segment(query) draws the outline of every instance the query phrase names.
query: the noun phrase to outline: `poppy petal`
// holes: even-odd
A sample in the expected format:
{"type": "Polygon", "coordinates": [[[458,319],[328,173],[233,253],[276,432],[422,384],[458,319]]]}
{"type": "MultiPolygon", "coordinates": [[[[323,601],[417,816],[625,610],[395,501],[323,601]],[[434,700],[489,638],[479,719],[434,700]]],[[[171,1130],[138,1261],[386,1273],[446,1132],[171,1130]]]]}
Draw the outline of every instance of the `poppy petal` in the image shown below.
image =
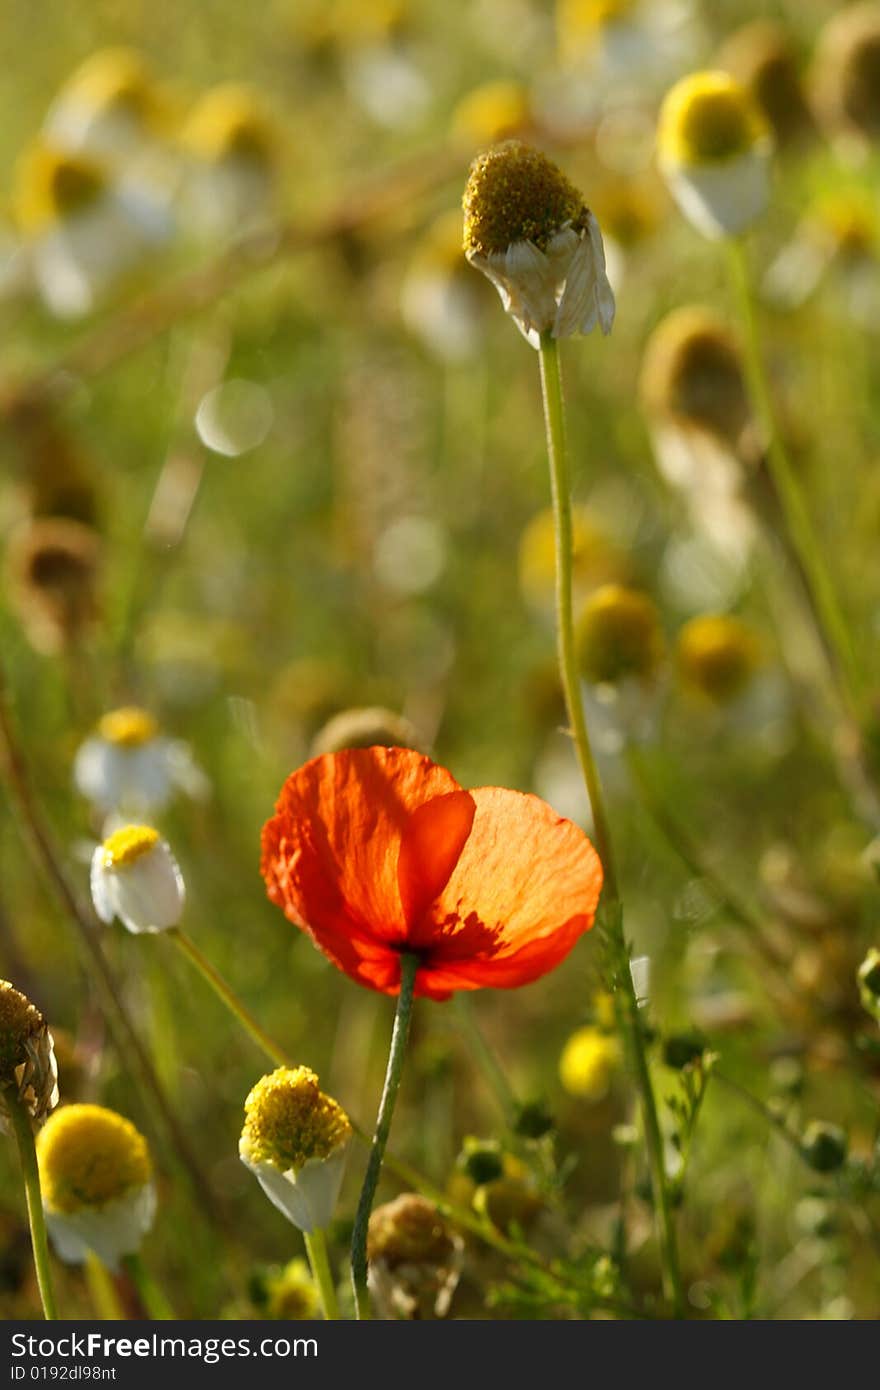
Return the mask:
{"type": "Polygon", "coordinates": [[[462,790],[451,774],[425,756],[409,749],[377,747],[344,751],[315,758],[286,779],[273,816],[263,828],[261,869],[269,896],[297,926],[307,927],[315,942],[349,974],[352,952],[362,952],[369,942],[400,945],[406,938],[406,920],[397,879],[401,842],[414,814],[423,804],[462,790]]]}
{"type": "Polygon", "coordinates": [[[472,828],[448,883],[411,935],[425,953],[424,983],[441,989],[492,986],[509,988],[532,981],[561,962],[580,935],[592,926],[602,886],[602,869],[597,853],[581,828],[561,817],[537,797],[499,788],[481,788],[471,793],[476,807],[472,828]]]}
{"type": "Polygon", "coordinates": [[[456,791],[426,802],[413,813],[403,833],[398,862],[398,886],[406,924],[417,922],[431,902],[442,893],[457,862],[471,830],[476,808],[472,797],[467,791],[456,791]]]}

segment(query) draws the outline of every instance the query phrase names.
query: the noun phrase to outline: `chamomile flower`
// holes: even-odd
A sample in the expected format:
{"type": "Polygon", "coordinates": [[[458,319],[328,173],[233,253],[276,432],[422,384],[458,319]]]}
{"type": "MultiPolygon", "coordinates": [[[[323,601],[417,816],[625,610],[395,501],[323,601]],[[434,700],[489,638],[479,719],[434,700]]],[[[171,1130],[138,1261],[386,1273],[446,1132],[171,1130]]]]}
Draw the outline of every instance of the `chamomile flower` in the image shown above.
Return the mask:
{"type": "Polygon", "coordinates": [[[664,643],[659,613],[652,599],[646,593],[618,584],[606,584],[594,592],[586,602],[581,612],[576,629],[578,656],[581,672],[588,681],[598,684],[617,684],[631,678],[646,682],[654,675],[663,655],[664,643]]]}
{"type": "Polygon", "coordinates": [[[78,791],[89,800],[99,813],[134,816],[146,816],[160,811],[178,789],[195,798],[203,797],[207,790],[206,777],[196,765],[186,744],[163,735],[155,718],[147,711],[135,706],[127,706],[110,711],[101,718],[94,734],[81,745],[74,760],[73,777],[78,791]]]}
{"type": "Polygon", "coordinates": [[[21,522],[10,535],[5,558],[5,574],[10,607],[19,619],[30,643],[38,651],[51,654],[70,649],[90,633],[99,614],[97,587],[101,553],[101,539],[92,527],[64,517],[37,517],[21,522]]]}
{"type": "Polygon", "coordinates": [[[159,132],[162,122],[162,104],[153,81],[141,56],[133,50],[124,48],[106,48],[93,53],[69,78],[59,92],[49,111],[45,124],[46,137],[59,148],[109,161],[123,160],[139,153],[159,132]]]}
{"type": "Polygon", "coordinates": [[[495,285],[503,304],[529,343],[538,350],[544,332],[556,338],[589,333],[598,322],[604,334],[610,333],[615,311],[614,297],[606,274],[603,242],[597,220],[584,203],[581,194],[545,155],[517,141],[506,142],[477,157],[471,166],[464,194],[464,248],[468,261],[495,285]]]}
{"type": "Polygon", "coordinates": [[[121,275],[130,271],[167,239],[170,228],[166,212],[148,191],[132,183],[117,183],[100,163],[85,155],[68,153],[46,142],[36,142],[21,159],[16,172],[15,211],[37,288],[50,311],[61,317],[75,317],[88,313],[121,275]]]}
{"type": "Polygon", "coordinates": [[[370,1216],[368,1233],[369,1287],[380,1317],[391,1320],[401,1318],[410,1319],[441,1318],[447,1315],[463,1266],[464,1242],[431,1202],[416,1193],[404,1193],[392,1201],[376,1208],[370,1216]]]}
{"type": "Polygon", "coordinates": [[[689,620],[680,631],[677,643],[677,663],[682,682],[691,692],[715,704],[725,704],[737,698],[749,683],[760,661],[760,648],[754,633],[742,620],[728,614],[704,614],[689,620]]]}
{"type": "Polygon", "coordinates": [[[8,1125],[4,1096],[7,1090],[13,1090],[36,1126],[41,1124],[58,1102],[57,1069],[52,1035],[43,1016],[28,998],[7,981],[0,979],[0,1132],[6,1132],[8,1125]]]}
{"type": "Polygon", "coordinates": [[[657,136],[658,164],[682,212],[706,237],[717,239],[742,233],[763,213],[768,202],[773,141],[770,127],[754,99],[733,77],[722,71],[705,71],[683,78],[668,92],[661,109],[657,136]]]}
{"type": "Polygon", "coordinates": [[[748,22],[726,40],[719,54],[718,66],[731,74],[754,98],[769,122],[780,147],[800,141],[815,132],[800,72],[791,32],[785,25],[771,20],[759,19],[748,22]]]}
{"type": "Polygon", "coordinates": [[[182,132],[181,143],[189,165],[181,192],[183,212],[200,234],[217,236],[240,235],[272,220],[280,139],[257,95],[244,84],[222,84],[206,92],[194,108],[182,132]]]}
{"type": "Polygon", "coordinates": [[[91,867],[91,891],[95,910],[100,919],[108,924],[117,916],[132,933],[161,931],[178,925],[182,914],[185,894],[183,877],[169,846],[151,826],[129,825],[116,830],[94,850],[91,867]]]}
{"type": "Polygon", "coordinates": [[[566,1041],[559,1059],[559,1075],[563,1086],[569,1094],[593,1103],[603,1100],[608,1093],[614,1072],[619,1069],[621,1062],[620,1044],[614,1034],[589,1024],[577,1030],[566,1041]]]}
{"type": "Polygon", "coordinates": [[[843,148],[861,154],[880,137],[880,4],[872,0],[838,8],[820,34],[813,63],[813,83],[814,103],[822,124],[840,143],[843,148]]]}
{"type": "Polygon", "coordinates": [[[149,1152],[145,1139],[131,1122],[110,1109],[90,1104],[67,1105],[55,1112],[37,1137],[37,1153],[45,1215],[50,1237],[59,1257],[67,1263],[82,1263],[93,1252],[110,1271],[117,1270],[122,1256],[136,1252],[155,1217],[156,1195],[149,1152]]]}
{"type": "Polygon", "coordinates": [[[283,1067],[263,1077],[252,1089],[245,1102],[245,1122],[238,1145],[241,1161],[257,1178],[269,1199],[297,1228],[308,1234],[328,1226],[338,1198],[352,1127],[341,1105],[320,1090],[318,1077],[305,1066],[292,1069],[283,1067]]]}

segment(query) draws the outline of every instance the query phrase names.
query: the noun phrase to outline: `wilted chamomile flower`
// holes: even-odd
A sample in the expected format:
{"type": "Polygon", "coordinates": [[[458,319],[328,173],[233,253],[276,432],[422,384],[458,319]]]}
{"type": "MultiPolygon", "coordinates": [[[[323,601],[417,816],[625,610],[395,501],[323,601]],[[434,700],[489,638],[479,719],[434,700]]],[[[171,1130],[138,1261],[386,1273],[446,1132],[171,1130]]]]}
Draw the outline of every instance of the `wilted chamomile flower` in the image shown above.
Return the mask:
{"type": "Polygon", "coordinates": [[[753,676],[760,659],[760,646],[752,630],[738,618],[724,614],[704,614],[689,620],[679,632],[676,648],[677,667],[683,686],[715,704],[727,704],[741,694],[753,676]]]}
{"type": "Polygon", "coordinates": [[[88,313],[119,277],[142,262],[148,253],[166,240],[171,229],[166,213],[150,192],[131,183],[115,181],[102,165],[89,156],[62,151],[45,142],[35,142],[20,159],[16,171],[14,210],[27,250],[35,283],[49,310],[60,317],[75,317],[88,313]]]}
{"type": "Polygon", "coordinates": [[[94,850],[91,865],[91,892],[96,914],[107,925],[117,916],[131,933],[155,933],[176,926],[181,918],[185,895],[183,876],[169,846],[151,826],[129,825],[116,830],[94,850]]]}
{"type": "Polygon", "coordinates": [[[391,710],[376,706],[343,710],[334,716],[317,732],[312,741],[310,756],[337,752],[346,748],[364,748],[375,746],[412,748],[418,751],[425,751],[424,742],[413,724],[403,716],[391,710]]]}
{"type": "Polygon", "coordinates": [[[860,965],[857,974],[857,978],[861,1002],[866,1011],[880,1024],[880,951],[876,948],[871,948],[860,965]]]}
{"type": "Polygon", "coordinates": [[[178,789],[195,798],[204,797],[208,788],[205,775],[196,765],[186,743],[163,736],[154,715],[136,706],[124,706],[102,715],[95,732],[78,748],[73,767],[73,777],[77,790],[102,814],[145,816],[161,811],[178,789]]]}
{"type": "Polygon", "coordinates": [[[820,33],[814,57],[812,72],[814,103],[819,120],[830,133],[860,148],[876,141],[880,135],[880,5],[873,0],[838,9],[820,33]]]}
{"type": "Polygon", "coordinates": [[[575,633],[579,666],[584,679],[596,684],[616,684],[632,677],[645,682],[654,675],[664,653],[664,641],[658,610],[652,599],[644,592],[617,584],[607,584],[595,591],[586,601],[577,620],[575,633]]]}
{"type": "MultiPolygon", "coordinates": [[[[627,557],[614,540],[600,517],[587,506],[575,504],[572,509],[573,594],[575,601],[584,600],[598,585],[627,578],[627,557]]],[[[520,538],[518,558],[519,583],[524,599],[537,610],[552,613],[555,593],[555,521],[552,506],[536,512],[525,527],[520,538]]]]}
{"type": "Polygon", "coordinates": [[[181,191],[183,214],[191,219],[199,235],[239,235],[267,223],[272,218],[280,140],[256,93],[246,86],[229,83],[210,89],[197,103],[182,131],[181,144],[189,162],[181,191]]]}
{"type": "Polygon", "coordinates": [[[401,289],[401,313],[406,326],[440,359],[455,362],[466,361],[479,351],[483,337],[484,306],[479,285],[473,280],[462,252],[460,214],[453,210],[442,215],[431,224],[417,248],[404,277],[401,289]]]}
{"type": "Polygon", "coordinates": [[[381,1319],[441,1319],[447,1315],[462,1270],[464,1242],[431,1202],[415,1193],[404,1193],[392,1201],[376,1208],[370,1216],[367,1241],[369,1289],[381,1319]]]}
{"type": "Polygon", "coordinates": [[[689,305],[673,310],[655,327],[646,345],[640,379],[640,393],[648,413],[714,434],[735,447],[752,416],[738,347],[723,318],[710,309],[689,305]]]}
{"type": "Polygon", "coordinates": [[[592,1103],[602,1101],[608,1093],[614,1073],[619,1069],[621,1062],[620,1044],[614,1034],[596,1026],[588,1025],[576,1030],[567,1040],[560,1055],[558,1069],[562,1085],[569,1094],[592,1103]]]}
{"type": "Polygon", "coordinates": [[[754,98],[728,72],[706,71],[683,78],[668,92],[661,107],[657,136],[658,164],[682,212],[700,232],[713,239],[739,235],[764,212],[769,199],[770,171],[773,143],[771,128],[754,98]]]}
{"type": "Polygon", "coordinates": [[[5,1100],[6,1092],[13,1091],[36,1127],[40,1125],[58,1102],[57,1069],[52,1035],[43,1016],[28,998],[7,981],[0,979],[0,1131],[7,1132],[9,1125],[5,1100]]]}
{"type": "Polygon", "coordinates": [[[297,1228],[308,1234],[326,1228],[330,1221],[338,1198],[352,1127],[341,1105],[320,1090],[318,1077],[305,1066],[293,1069],[282,1067],[264,1077],[252,1088],[245,1102],[245,1122],[238,1145],[241,1161],[257,1178],[269,1199],[297,1228]]]}
{"type": "Polygon", "coordinates": [[[130,1121],[114,1111],[94,1104],[65,1105],[54,1113],[38,1136],[36,1144],[45,1216],[51,1240],[60,1258],[67,1263],[83,1263],[91,1252],[111,1271],[116,1271],[123,1256],[137,1252],[155,1217],[156,1197],[151,1160],[145,1138],[130,1121]]]}
{"type": "Polygon", "coordinates": [[[727,38],[718,55],[718,67],[730,73],[752,96],[769,122],[779,146],[783,147],[813,134],[814,127],[801,76],[791,32],[784,24],[770,20],[758,19],[747,23],[727,38]]]}
{"type": "Polygon", "coordinates": [[[470,264],[483,272],[496,287],[505,308],[535,350],[545,332],[556,338],[589,333],[598,322],[605,335],[611,330],[615,311],[614,297],[605,270],[604,250],[599,225],[578,191],[548,157],[520,142],[508,141],[477,157],[471,165],[463,200],[465,253],[470,264]]]}
{"type": "Polygon", "coordinates": [[[62,517],[42,517],[20,523],[9,539],[5,560],[6,581],[10,606],[18,618],[32,646],[41,653],[52,654],[71,648],[91,633],[99,615],[97,589],[101,544],[98,533],[90,526],[62,517]]]}
{"type": "Polygon", "coordinates": [[[530,98],[527,90],[522,84],[507,80],[497,80],[474,88],[463,97],[454,109],[452,120],[452,132],[471,145],[493,144],[523,133],[532,123],[533,118],[530,98]]]}
{"type": "Polygon", "coordinates": [[[161,131],[163,108],[156,86],[141,55],[134,50],[120,47],[102,49],[92,54],[65,82],[51,106],[45,124],[46,138],[58,148],[110,161],[123,160],[134,155],[161,131]]]}

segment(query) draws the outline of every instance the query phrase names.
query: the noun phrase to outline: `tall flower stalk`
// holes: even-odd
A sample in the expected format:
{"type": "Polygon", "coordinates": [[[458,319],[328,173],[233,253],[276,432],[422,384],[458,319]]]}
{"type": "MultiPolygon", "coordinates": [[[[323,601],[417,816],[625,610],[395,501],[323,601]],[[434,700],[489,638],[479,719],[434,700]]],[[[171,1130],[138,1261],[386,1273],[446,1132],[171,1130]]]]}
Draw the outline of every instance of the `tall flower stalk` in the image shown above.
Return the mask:
{"type": "Polygon", "coordinates": [[[17,1143],[25,1192],[35,1270],[45,1320],[57,1320],[59,1316],[52,1283],[49,1251],[31,1118],[15,1087],[8,1087],[3,1094],[3,1102],[17,1143]]]}

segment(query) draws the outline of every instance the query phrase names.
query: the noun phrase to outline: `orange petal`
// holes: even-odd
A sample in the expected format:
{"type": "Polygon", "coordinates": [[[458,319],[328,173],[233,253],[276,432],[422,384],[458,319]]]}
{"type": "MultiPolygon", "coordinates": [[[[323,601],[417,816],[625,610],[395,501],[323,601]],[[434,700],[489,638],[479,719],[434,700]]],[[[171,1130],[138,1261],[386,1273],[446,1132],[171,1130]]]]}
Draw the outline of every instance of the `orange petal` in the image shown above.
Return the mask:
{"type": "Polygon", "coordinates": [[[467,791],[457,791],[435,798],[419,807],[410,818],[403,835],[398,862],[398,883],[404,918],[407,924],[416,923],[431,902],[441,894],[458,860],[471,829],[476,808],[473,798],[467,791]]]}
{"type": "Polygon", "coordinates": [[[409,935],[424,953],[424,984],[439,990],[491,986],[510,988],[536,979],[561,961],[581,934],[592,926],[602,886],[602,867],[593,846],[583,832],[537,797],[498,788],[482,788],[471,793],[477,809],[472,828],[447,885],[409,935]]]}
{"type": "MultiPolygon", "coordinates": [[[[297,925],[307,927],[317,943],[350,974],[351,941],[403,942],[407,923],[397,881],[401,843],[413,815],[424,803],[462,790],[450,773],[423,755],[407,749],[376,747],[350,750],[315,758],[286,779],[273,817],[264,825],[261,869],[269,896],[297,925]]],[[[407,882],[417,883],[414,870],[406,870],[407,882]]],[[[439,882],[439,868],[427,875],[439,882]]],[[[446,863],[441,853],[439,867],[446,863]]]]}

